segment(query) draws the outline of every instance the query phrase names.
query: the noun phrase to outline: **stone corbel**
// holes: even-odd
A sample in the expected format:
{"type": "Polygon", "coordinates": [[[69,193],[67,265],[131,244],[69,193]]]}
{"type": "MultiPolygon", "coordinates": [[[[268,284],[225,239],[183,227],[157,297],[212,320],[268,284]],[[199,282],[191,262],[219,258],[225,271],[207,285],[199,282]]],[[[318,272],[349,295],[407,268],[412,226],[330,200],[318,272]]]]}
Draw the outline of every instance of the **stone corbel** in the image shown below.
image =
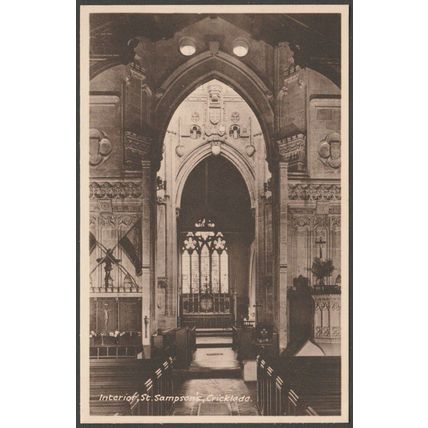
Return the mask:
{"type": "Polygon", "coordinates": [[[150,158],[152,145],[152,138],[148,136],[143,136],[131,131],[124,131],[125,168],[131,170],[139,170],[141,165],[141,160],[150,158]]]}
{"type": "Polygon", "coordinates": [[[129,74],[128,72],[127,81],[128,83],[132,78],[135,79],[141,80],[142,82],[146,80],[147,76],[147,74],[146,69],[137,63],[133,61],[128,66],[129,74]]]}
{"type": "Polygon", "coordinates": [[[289,172],[304,172],[306,169],[306,136],[302,133],[298,133],[293,135],[281,138],[277,140],[277,146],[281,161],[287,162],[289,167],[289,172]]]}
{"type": "Polygon", "coordinates": [[[264,193],[263,197],[267,200],[268,200],[272,198],[272,180],[270,177],[264,184],[264,193]]]}

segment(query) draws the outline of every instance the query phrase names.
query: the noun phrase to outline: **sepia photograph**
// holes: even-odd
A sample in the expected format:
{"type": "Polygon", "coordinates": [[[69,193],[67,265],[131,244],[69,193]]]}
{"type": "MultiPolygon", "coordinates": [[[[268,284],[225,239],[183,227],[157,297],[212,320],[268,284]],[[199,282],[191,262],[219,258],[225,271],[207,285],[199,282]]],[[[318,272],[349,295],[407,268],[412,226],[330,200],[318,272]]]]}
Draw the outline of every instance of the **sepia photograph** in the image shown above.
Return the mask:
{"type": "Polygon", "coordinates": [[[351,306],[350,245],[350,95],[349,91],[350,7],[345,0],[343,4],[259,5],[80,5],[79,18],[79,147],[80,257],[78,286],[79,340],[79,414],[81,423],[348,423],[350,419],[350,316],[351,306]]]}

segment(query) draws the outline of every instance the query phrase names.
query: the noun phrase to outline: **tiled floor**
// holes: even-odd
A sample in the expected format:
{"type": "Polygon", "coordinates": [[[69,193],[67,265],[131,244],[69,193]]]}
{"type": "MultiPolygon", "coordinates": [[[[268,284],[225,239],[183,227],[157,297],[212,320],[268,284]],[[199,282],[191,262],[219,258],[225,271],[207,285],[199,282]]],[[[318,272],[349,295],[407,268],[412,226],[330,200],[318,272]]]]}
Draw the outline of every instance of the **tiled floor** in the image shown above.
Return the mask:
{"type": "Polygon", "coordinates": [[[197,349],[194,355],[194,359],[191,364],[191,368],[195,368],[198,367],[202,368],[219,369],[232,369],[239,368],[239,363],[236,359],[236,354],[230,347],[215,348],[201,348],[197,349]]]}
{"type": "Polygon", "coordinates": [[[194,359],[188,372],[191,377],[184,381],[178,394],[184,400],[177,403],[172,414],[177,416],[186,415],[192,416],[201,415],[257,415],[256,400],[256,382],[245,382],[241,379],[224,377],[216,378],[210,378],[210,371],[213,376],[218,371],[221,375],[238,371],[238,376],[240,368],[239,363],[236,359],[236,355],[232,349],[226,348],[202,348],[195,351],[194,359]],[[207,375],[203,378],[192,378],[192,373],[202,373],[207,375]]]}
{"type": "Polygon", "coordinates": [[[246,383],[241,379],[192,379],[185,381],[178,396],[188,397],[188,401],[182,401],[176,404],[173,414],[177,416],[186,415],[192,416],[201,415],[258,415],[256,404],[256,382],[246,383]]]}

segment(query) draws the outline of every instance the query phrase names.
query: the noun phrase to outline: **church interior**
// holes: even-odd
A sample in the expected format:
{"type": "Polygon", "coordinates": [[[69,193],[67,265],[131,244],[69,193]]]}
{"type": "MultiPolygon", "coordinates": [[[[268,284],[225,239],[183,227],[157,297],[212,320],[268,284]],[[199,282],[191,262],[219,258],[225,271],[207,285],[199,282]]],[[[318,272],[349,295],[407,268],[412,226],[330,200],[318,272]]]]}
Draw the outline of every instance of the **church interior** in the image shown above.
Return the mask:
{"type": "Polygon", "coordinates": [[[177,14],[95,13],[90,15],[90,142],[89,279],[80,286],[89,288],[90,415],[178,416],[215,415],[251,416],[333,416],[343,414],[341,330],[342,287],[341,252],[341,14],[177,14]],[[108,396],[124,396],[124,400],[110,400],[108,396]]]}

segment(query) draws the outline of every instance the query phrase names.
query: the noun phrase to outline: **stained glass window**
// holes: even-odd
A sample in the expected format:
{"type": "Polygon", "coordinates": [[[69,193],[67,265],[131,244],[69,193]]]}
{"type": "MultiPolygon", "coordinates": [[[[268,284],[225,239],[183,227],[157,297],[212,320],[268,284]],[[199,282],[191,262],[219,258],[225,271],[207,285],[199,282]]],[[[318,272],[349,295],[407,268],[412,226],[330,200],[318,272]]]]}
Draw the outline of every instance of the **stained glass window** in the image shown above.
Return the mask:
{"type": "Polygon", "coordinates": [[[221,280],[220,278],[221,292],[224,293],[228,293],[228,255],[226,250],[220,254],[220,264],[221,280]]]}
{"type": "Polygon", "coordinates": [[[212,254],[211,262],[212,262],[211,268],[212,288],[212,292],[215,293],[220,293],[219,284],[220,277],[219,272],[219,261],[220,255],[217,251],[212,254]]]}
{"type": "Polygon", "coordinates": [[[229,292],[228,275],[228,258],[226,242],[222,233],[215,230],[215,222],[204,218],[199,220],[195,224],[195,231],[187,233],[183,242],[182,255],[182,292],[185,294],[227,293],[229,292]]]}
{"type": "Polygon", "coordinates": [[[194,251],[191,256],[191,260],[192,278],[192,283],[191,290],[192,288],[192,293],[196,294],[199,293],[199,282],[200,284],[199,277],[199,257],[198,252],[194,251]]]}
{"type": "Polygon", "coordinates": [[[182,255],[182,292],[188,294],[186,293],[190,293],[190,280],[191,272],[190,267],[191,269],[190,260],[190,256],[189,252],[185,251],[182,255]]]}
{"type": "Polygon", "coordinates": [[[205,293],[209,292],[210,286],[210,254],[207,245],[203,245],[200,255],[201,273],[201,293],[205,293]]]}

